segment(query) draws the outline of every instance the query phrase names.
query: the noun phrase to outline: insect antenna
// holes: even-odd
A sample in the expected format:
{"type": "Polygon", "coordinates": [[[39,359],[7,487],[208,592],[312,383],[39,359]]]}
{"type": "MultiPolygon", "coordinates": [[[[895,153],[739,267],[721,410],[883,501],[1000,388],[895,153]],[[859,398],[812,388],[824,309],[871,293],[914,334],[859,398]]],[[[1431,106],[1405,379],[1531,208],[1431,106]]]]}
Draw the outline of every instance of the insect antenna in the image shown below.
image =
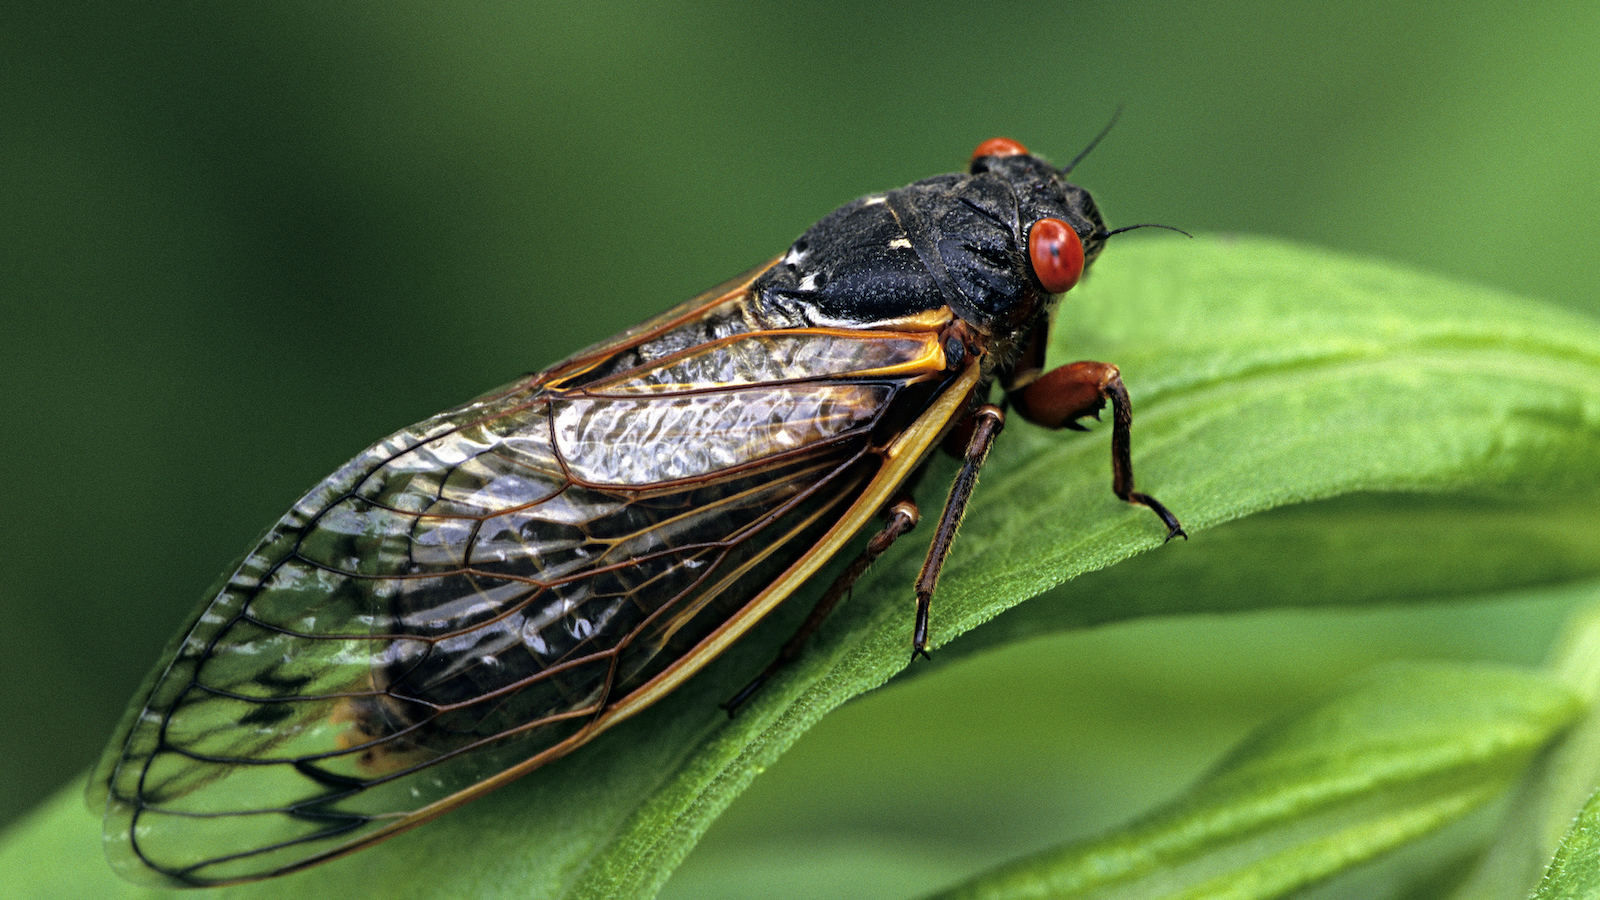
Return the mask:
{"type": "Polygon", "coordinates": [[[1064,176],[1070,173],[1109,133],[1115,125],[1123,112],[1123,106],[1119,103],[1110,120],[1096,136],[1072,161],[1062,168],[1061,173],[1064,176]]]}
{"type": "Polygon", "coordinates": [[[1141,228],[1158,228],[1176,232],[1192,238],[1192,234],[1182,229],[1172,226],[1155,223],[1142,223],[1121,227],[1108,231],[1102,231],[1091,236],[1103,240],[1117,234],[1141,228]]]}

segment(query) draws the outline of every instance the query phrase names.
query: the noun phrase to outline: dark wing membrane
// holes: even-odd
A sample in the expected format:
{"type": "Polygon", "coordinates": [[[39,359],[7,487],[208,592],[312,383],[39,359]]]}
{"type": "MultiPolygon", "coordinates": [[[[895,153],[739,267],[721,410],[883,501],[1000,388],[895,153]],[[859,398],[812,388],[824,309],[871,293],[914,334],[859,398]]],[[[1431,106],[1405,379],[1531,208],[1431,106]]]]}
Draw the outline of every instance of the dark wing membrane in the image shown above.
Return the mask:
{"type": "Polygon", "coordinates": [[[108,848],[121,873],[135,880],[206,885],[273,874],[346,851],[420,820],[584,741],[643,688],[684,667],[696,648],[841,525],[871,514],[853,508],[886,462],[883,421],[935,400],[948,379],[936,335],[807,331],[744,333],[690,346],[622,370],[581,359],[404,430],[367,450],[298,502],[227,581],[153,676],[149,694],[100,764],[108,848]]]}

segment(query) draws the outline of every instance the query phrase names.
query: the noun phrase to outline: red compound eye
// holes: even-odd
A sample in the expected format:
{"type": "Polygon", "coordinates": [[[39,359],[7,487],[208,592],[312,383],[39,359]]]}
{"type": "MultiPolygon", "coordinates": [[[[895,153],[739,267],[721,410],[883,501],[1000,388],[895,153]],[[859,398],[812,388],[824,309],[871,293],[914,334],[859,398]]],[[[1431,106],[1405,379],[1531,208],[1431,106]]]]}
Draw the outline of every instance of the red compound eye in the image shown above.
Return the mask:
{"type": "Polygon", "coordinates": [[[1073,287],[1081,277],[1084,267],[1084,252],[1082,242],[1074,229],[1061,219],[1045,218],[1034,223],[1028,233],[1028,254],[1035,276],[1046,291],[1051,294],[1063,293],[1073,287]]]}
{"type": "Polygon", "coordinates": [[[982,142],[975,150],[971,158],[972,162],[986,156],[1011,156],[1028,154],[1027,149],[1020,143],[1012,139],[1001,137],[996,137],[982,142]]]}

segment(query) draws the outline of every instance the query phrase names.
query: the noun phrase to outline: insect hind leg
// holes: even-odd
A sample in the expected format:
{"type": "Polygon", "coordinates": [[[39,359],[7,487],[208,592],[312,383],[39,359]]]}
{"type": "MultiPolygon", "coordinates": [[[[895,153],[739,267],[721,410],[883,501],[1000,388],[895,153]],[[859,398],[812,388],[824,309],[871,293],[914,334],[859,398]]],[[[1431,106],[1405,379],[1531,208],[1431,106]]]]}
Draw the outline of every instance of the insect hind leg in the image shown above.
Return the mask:
{"type": "Polygon", "coordinates": [[[921,516],[914,502],[906,498],[895,503],[887,509],[888,524],[868,542],[867,546],[830,585],[792,636],[785,642],[772,662],[721,706],[731,718],[777,672],[796,658],[807,641],[873,562],[899,538],[913,529],[921,516]]]}

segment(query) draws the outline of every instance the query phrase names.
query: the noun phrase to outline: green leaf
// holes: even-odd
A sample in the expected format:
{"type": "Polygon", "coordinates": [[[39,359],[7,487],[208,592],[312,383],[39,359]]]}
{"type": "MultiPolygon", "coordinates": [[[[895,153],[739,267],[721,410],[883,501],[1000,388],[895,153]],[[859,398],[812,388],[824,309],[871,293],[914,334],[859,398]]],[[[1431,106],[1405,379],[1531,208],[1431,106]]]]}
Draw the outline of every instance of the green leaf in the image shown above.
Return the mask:
{"type": "MultiPolygon", "coordinates": [[[[1123,246],[1061,313],[1053,358],[1107,358],[1120,364],[1135,401],[1134,448],[1139,484],[1171,506],[1194,530],[1274,507],[1288,507],[1269,521],[1141,559],[1164,590],[1110,576],[1079,604],[1030,604],[1026,610],[1066,625],[1155,613],[1412,599],[1560,583],[1600,571],[1588,504],[1600,491],[1600,412],[1595,399],[1600,367],[1600,323],[1541,305],[1348,257],[1257,241],[1217,240],[1123,246]],[[1256,591],[1216,560],[1263,557],[1246,565],[1252,575],[1268,569],[1282,590],[1256,591]],[[1297,503],[1344,496],[1334,507],[1294,508],[1297,503]]],[[[1121,513],[1092,478],[1105,447],[1018,427],[1007,433],[966,524],[944,587],[1030,596],[1083,572],[1102,567],[1158,536],[1148,523],[1121,513]]]]}
{"type": "MultiPolygon", "coordinates": [[[[936,653],[938,666],[987,645],[1048,631],[1150,614],[1437,599],[1567,583],[1600,574],[1600,531],[1591,526],[1600,462],[1600,327],[1593,321],[1529,301],[1320,251],[1246,239],[1122,240],[1060,309],[1054,359],[1096,358],[1120,364],[1135,403],[1134,459],[1141,486],[1179,513],[1194,538],[1108,569],[1162,543],[1156,518],[1110,496],[1106,428],[1089,435],[1050,433],[1013,421],[990,460],[935,599],[934,640],[940,646],[1035,595],[1067,585],[936,653]]],[[[650,897],[732,798],[829,710],[893,677],[909,663],[910,589],[925,543],[914,535],[881,560],[809,645],[803,658],[768,686],[730,723],[715,706],[762,665],[804,612],[804,600],[786,608],[677,693],[565,759],[389,843],[298,875],[216,891],[221,897],[650,897]]],[[[140,896],[149,892],[113,882],[98,855],[97,822],[65,795],[13,829],[0,848],[0,866],[26,867],[41,896],[140,896]]],[[[925,510],[938,509],[949,466],[932,471],[919,496],[925,510]]]]}
{"type": "Polygon", "coordinates": [[[1547,671],[1583,699],[1588,714],[1533,766],[1512,799],[1498,833],[1471,874],[1451,896],[1451,900],[1491,900],[1498,897],[1525,897],[1531,884],[1540,883],[1536,897],[1596,896],[1600,889],[1600,871],[1594,851],[1594,789],[1600,781],[1600,661],[1600,590],[1593,590],[1594,596],[1569,616],[1564,634],[1556,643],[1547,671]]]}
{"type": "Polygon", "coordinates": [[[1312,883],[1433,830],[1494,796],[1514,782],[1531,756],[1584,709],[1579,698],[1555,679],[1512,669],[1437,665],[1396,665],[1369,675],[1310,711],[1261,729],[1181,799],[1140,821],[1098,839],[1036,855],[941,895],[944,900],[1006,900],[1116,896],[1120,898],[1270,898],[1312,883]]]}
{"type": "Polygon", "coordinates": [[[1600,896],[1600,792],[1591,797],[1572,826],[1541,883],[1533,896],[1535,900],[1575,900],[1600,896]]]}

